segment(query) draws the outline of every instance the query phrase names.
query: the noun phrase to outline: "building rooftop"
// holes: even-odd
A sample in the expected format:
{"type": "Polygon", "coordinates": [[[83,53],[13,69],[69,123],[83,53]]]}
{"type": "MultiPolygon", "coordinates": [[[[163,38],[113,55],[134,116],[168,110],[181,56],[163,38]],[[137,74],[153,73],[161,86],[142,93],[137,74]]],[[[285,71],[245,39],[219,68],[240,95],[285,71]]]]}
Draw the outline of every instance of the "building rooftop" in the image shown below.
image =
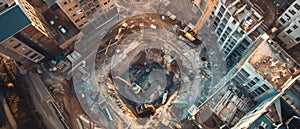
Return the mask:
{"type": "Polygon", "coordinates": [[[61,44],[65,42],[80,32],[80,31],[68,18],[64,13],[58,6],[59,5],[56,5],[52,7],[43,12],[42,15],[43,15],[50,26],[49,25],[50,30],[50,34],[56,39],[59,44],[61,44]]]}
{"type": "Polygon", "coordinates": [[[278,100],[274,102],[269,108],[268,112],[265,114],[267,118],[273,122],[273,123],[277,123],[281,121],[281,113],[282,115],[281,110],[280,103],[280,99],[276,99],[278,100]]]}
{"type": "Polygon", "coordinates": [[[253,108],[254,104],[255,104],[249,96],[250,95],[243,94],[243,92],[235,87],[236,88],[231,88],[227,91],[219,102],[214,109],[215,112],[222,120],[227,122],[229,126],[232,126],[238,122],[243,116],[246,113],[252,108],[253,108]]]}
{"type": "Polygon", "coordinates": [[[259,23],[258,21],[259,19],[255,16],[251,14],[251,15],[244,19],[240,25],[241,28],[246,32],[247,32],[253,28],[253,27],[259,23]]]}
{"type": "Polygon", "coordinates": [[[0,14],[0,29],[1,27],[0,36],[0,43],[10,37],[17,33],[27,26],[31,24],[31,22],[30,20],[18,5],[16,5],[8,9],[1,13],[0,14]]]}
{"type": "Polygon", "coordinates": [[[231,4],[229,8],[229,12],[231,12],[231,13],[236,20],[240,23],[240,27],[245,31],[243,32],[248,32],[250,30],[261,21],[262,17],[262,16],[253,9],[246,3],[240,2],[241,1],[236,1],[232,3],[231,4]]]}
{"type": "Polygon", "coordinates": [[[255,69],[258,73],[266,79],[271,84],[279,89],[283,89],[281,87],[289,78],[293,76],[297,63],[280,47],[276,44],[268,44],[267,41],[263,41],[261,44],[252,55],[248,61],[255,69]]]}
{"type": "MultiPolygon", "coordinates": [[[[299,116],[298,109],[291,107],[299,107],[299,102],[300,97],[298,96],[297,96],[300,90],[299,80],[298,80],[300,76],[296,76],[293,80],[290,81],[295,83],[293,84],[289,83],[285,85],[287,85],[287,89],[282,91],[282,92],[272,97],[268,98],[266,98],[263,102],[258,105],[251,111],[247,113],[245,117],[242,118],[239,122],[239,123],[234,126],[234,129],[247,128],[275,128],[274,124],[283,128],[286,128],[286,123],[294,116],[299,116]],[[291,103],[287,101],[292,101],[295,103],[291,103]],[[298,105],[294,105],[296,102],[298,105]]],[[[290,122],[289,127],[292,128],[300,128],[299,124],[294,124],[294,123],[290,122]]],[[[295,119],[295,123],[299,120],[295,119]]]]}
{"type": "Polygon", "coordinates": [[[273,26],[275,21],[277,20],[279,16],[283,13],[294,0],[275,0],[277,1],[269,0],[248,0],[254,9],[260,13],[263,17],[264,20],[263,23],[267,28],[264,29],[267,29],[273,26]]]}

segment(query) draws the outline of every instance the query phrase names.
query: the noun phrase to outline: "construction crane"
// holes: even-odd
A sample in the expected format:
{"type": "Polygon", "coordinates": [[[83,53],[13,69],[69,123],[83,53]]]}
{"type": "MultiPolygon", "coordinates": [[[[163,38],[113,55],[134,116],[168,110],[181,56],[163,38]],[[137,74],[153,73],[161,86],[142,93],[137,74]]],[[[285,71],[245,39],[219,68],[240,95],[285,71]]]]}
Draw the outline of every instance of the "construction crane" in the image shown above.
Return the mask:
{"type": "Polygon", "coordinates": [[[209,19],[211,11],[212,12],[214,8],[214,7],[218,2],[218,0],[209,0],[203,12],[202,13],[201,17],[200,18],[195,26],[194,30],[195,28],[195,32],[196,31],[200,30],[203,26],[205,22],[209,19]]]}

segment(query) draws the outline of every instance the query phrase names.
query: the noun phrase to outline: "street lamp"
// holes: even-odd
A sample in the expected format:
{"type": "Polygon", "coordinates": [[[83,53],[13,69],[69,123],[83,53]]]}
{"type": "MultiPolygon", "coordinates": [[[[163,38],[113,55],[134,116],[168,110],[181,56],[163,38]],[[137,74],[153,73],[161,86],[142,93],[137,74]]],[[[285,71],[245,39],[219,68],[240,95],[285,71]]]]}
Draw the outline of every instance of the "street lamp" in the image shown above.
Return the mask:
{"type": "Polygon", "coordinates": [[[287,129],[289,129],[289,128],[288,124],[295,118],[300,120],[300,117],[298,116],[294,116],[296,115],[293,116],[286,121],[285,124],[287,127],[287,129]]]}

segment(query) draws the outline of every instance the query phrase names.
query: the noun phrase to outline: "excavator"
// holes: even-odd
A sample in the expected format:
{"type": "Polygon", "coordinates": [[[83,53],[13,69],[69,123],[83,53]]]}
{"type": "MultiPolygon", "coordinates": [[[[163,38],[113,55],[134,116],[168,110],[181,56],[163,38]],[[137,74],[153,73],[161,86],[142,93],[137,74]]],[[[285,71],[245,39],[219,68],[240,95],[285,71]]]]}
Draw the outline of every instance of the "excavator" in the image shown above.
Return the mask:
{"type": "Polygon", "coordinates": [[[151,104],[144,103],[136,107],[136,110],[138,114],[141,114],[148,110],[153,110],[151,111],[155,112],[155,107],[151,104]]]}

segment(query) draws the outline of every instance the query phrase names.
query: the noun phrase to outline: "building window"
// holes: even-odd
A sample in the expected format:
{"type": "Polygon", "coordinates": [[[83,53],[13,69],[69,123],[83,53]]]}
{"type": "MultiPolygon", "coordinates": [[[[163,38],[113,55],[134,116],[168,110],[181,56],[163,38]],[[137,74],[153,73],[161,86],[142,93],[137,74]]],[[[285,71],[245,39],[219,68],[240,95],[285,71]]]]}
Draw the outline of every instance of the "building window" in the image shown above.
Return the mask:
{"type": "Polygon", "coordinates": [[[263,84],[262,87],[266,90],[270,89],[267,85],[263,84]]]}
{"type": "Polygon", "coordinates": [[[251,87],[255,85],[256,84],[255,81],[251,80],[248,84],[249,87],[251,87]]]}
{"type": "Polygon", "coordinates": [[[82,24],[78,26],[80,27],[79,28],[83,27],[83,24],[82,24]]]}
{"type": "Polygon", "coordinates": [[[265,90],[264,90],[260,87],[257,88],[257,89],[259,92],[261,94],[265,92],[265,90]]]}
{"type": "Polygon", "coordinates": [[[251,75],[243,69],[242,68],[240,72],[246,77],[249,77],[251,75]]]}
{"type": "Polygon", "coordinates": [[[230,17],[230,15],[227,11],[226,16],[226,18],[229,19],[230,17]]]}
{"type": "Polygon", "coordinates": [[[82,20],[86,18],[86,16],[82,16],[81,19],[82,20]]]}
{"type": "Polygon", "coordinates": [[[298,37],[295,39],[298,43],[300,41],[300,37],[298,37]]]}
{"type": "Polygon", "coordinates": [[[30,50],[24,54],[26,55],[24,56],[28,56],[27,57],[34,51],[30,50]]]}
{"type": "Polygon", "coordinates": [[[215,21],[217,21],[218,24],[220,21],[220,19],[221,18],[217,17],[216,16],[215,21]]]}
{"type": "Polygon", "coordinates": [[[83,13],[82,12],[81,10],[77,10],[77,14],[79,15],[83,13]]]}
{"type": "Polygon", "coordinates": [[[282,18],[280,18],[280,20],[283,24],[287,21],[282,18]]]}
{"type": "Polygon", "coordinates": [[[33,55],[28,58],[31,58],[32,59],[38,55],[39,54],[34,53],[33,55]]]}
{"type": "Polygon", "coordinates": [[[253,79],[255,82],[258,82],[260,79],[256,77],[253,79]]]}
{"type": "Polygon", "coordinates": [[[218,24],[215,20],[214,24],[215,30],[216,28],[216,27],[218,24]]]}
{"type": "Polygon", "coordinates": [[[223,14],[225,10],[224,6],[221,6],[220,10],[223,14]]]}
{"type": "Polygon", "coordinates": [[[80,20],[80,19],[78,19],[74,21],[76,22],[74,23],[78,23],[80,20]]]}
{"type": "Polygon", "coordinates": [[[15,47],[14,45],[14,49],[16,49],[20,47],[21,45],[19,42],[15,47]]]}
{"type": "Polygon", "coordinates": [[[296,25],[293,25],[293,28],[296,29],[298,28],[298,25],[294,24],[296,25]]]}
{"type": "Polygon", "coordinates": [[[62,4],[66,5],[69,3],[65,2],[62,4]]]}
{"type": "Polygon", "coordinates": [[[14,41],[12,38],[9,42],[10,42],[10,43],[14,41]]]}
{"type": "Polygon", "coordinates": [[[236,20],[234,19],[232,22],[233,26],[234,25],[236,24],[236,20]]]}
{"type": "Polygon", "coordinates": [[[293,10],[287,10],[293,15],[295,15],[297,13],[293,10]]]}
{"type": "Polygon", "coordinates": [[[72,8],[69,8],[68,11],[71,12],[72,10],[72,8]]]}
{"type": "Polygon", "coordinates": [[[291,18],[286,12],[285,15],[287,18],[287,20],[290,20],[291,18]]]}
{"type": "Polygon", "coordinates": [[[293,31],[290,29],[288,29],[287,32],[289,34],[293,31]]]}
{"type": "Polygon", "coordinates": [[[76,15],[76,13],[71,16],[75,17],[76,15]]]}
{"type": "Polygon", "coordinates": [[[253,91],[258,95],[262,94],[262,92],[257,89],[253,91]]]}
{"type": "Polygon", "coordinates": [[[75,8],[79,7],[78,6],[77,3],[74,7],[75,8]]]}
{"type": "Polygon", "coordinates": [[[218,15],[219,18],[223,17],[222,16],[221,12],[219,12],[218,15]]]}
{"type": "Polygon", "coordinates": [[[99,8],[101,6],[97,5],[96,4],[96,8],[99,8]]]}
{"type": "Polygon", "coordinates": [[[34,61],[37,63],[39,61],[41,61],[39,60],[43,57],[39,56],[37,58],[36,57],[34,61]]]}
{"type": "Polygon", "coordinates": [[[300,6],[296,3],[294,6],[297,10],[300,10],[300,6]]]}

